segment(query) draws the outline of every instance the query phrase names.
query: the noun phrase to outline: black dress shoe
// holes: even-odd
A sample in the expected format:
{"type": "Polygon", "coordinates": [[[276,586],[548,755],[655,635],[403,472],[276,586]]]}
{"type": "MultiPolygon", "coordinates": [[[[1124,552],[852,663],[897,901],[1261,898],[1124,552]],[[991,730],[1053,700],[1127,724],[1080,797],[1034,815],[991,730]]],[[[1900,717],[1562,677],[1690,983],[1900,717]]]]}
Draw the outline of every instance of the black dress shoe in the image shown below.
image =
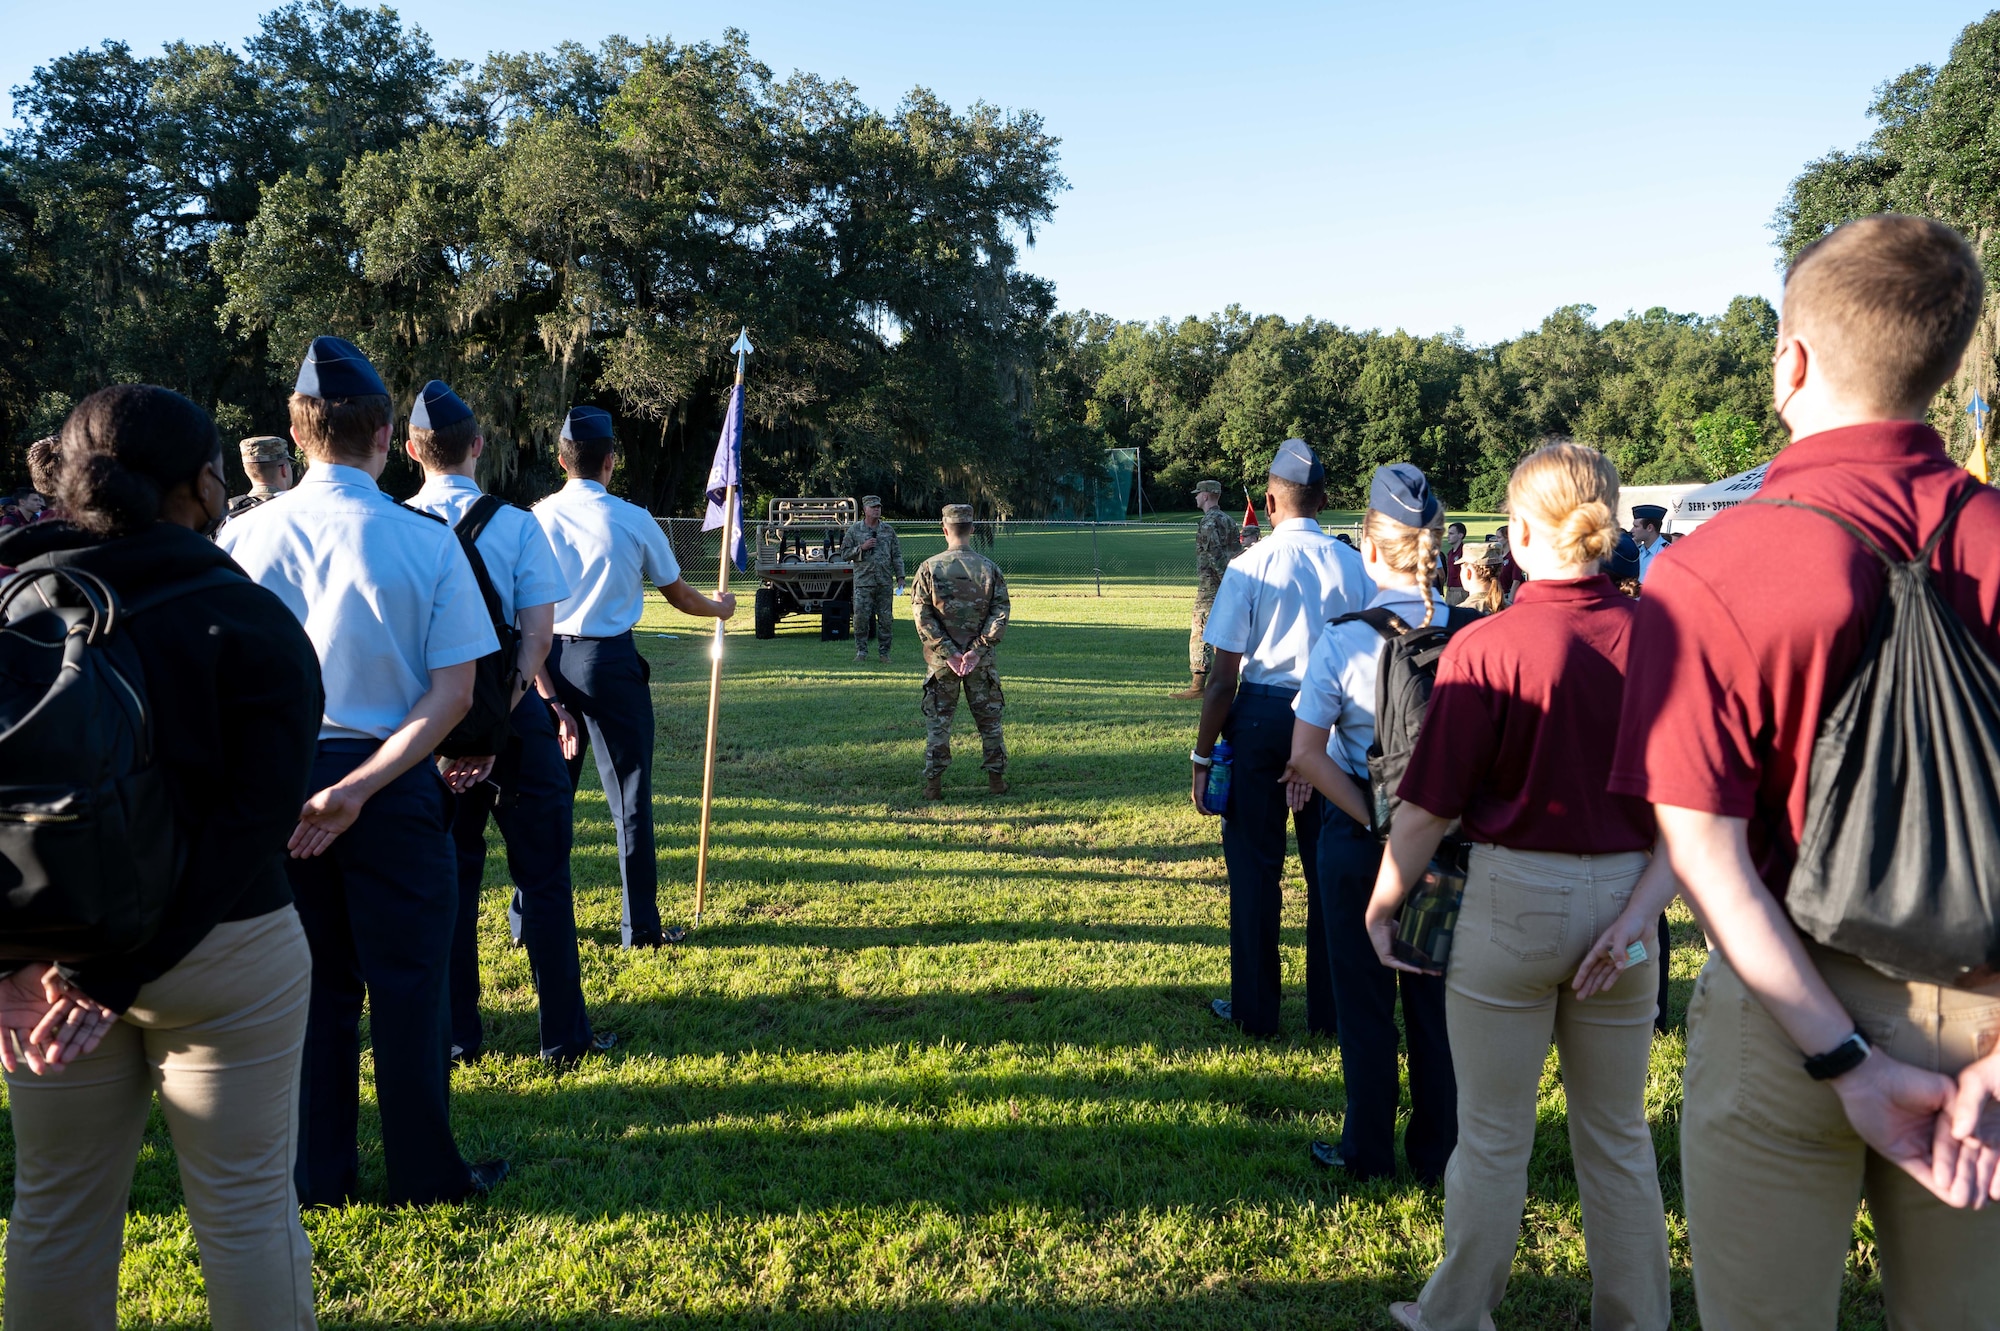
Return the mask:
{"type": "Polygon", "coordinates": [[[1216,1019],[1226,1022],[1234,1022],[1232,1001],[1227,999],[1216,999],[1211,1001],[1209,1007],[1212,1014],[1216,1019]]]}
{"type": "Polygon", "coordinates": [[[595,1032],[581,1052],[566,1054],[542,1054],[543,1061],[559,1071],[571,1069],[580,1064],[586,1057],[604,1055],[617,1045],[618,1037],[614,1032],[595,1032]]]}
{"type": "Polygon", "coordinates": [[[503,1159],[495,1159],[468,1166],[470,1187],[467,1195],[482,1196],[490,1194],[510,1174],[510,1165],[503,1159]]]}
{"type": "Polygon", "coordinates": [[[656,949],[683,943],[687,937],[687,930],[678,926],[672,926],[659,933],[635,933],[630,944],[627,945],[629,949],[656,949]]]}
{"type": "Polygon", "coordinates": [[[1316,1139],[1311,1142],[1309,1149],[1310,1157],[1313,1163],[1323,1168],[1345,1171],[1346,1165],[1335,1143],[1316,1139]]]}

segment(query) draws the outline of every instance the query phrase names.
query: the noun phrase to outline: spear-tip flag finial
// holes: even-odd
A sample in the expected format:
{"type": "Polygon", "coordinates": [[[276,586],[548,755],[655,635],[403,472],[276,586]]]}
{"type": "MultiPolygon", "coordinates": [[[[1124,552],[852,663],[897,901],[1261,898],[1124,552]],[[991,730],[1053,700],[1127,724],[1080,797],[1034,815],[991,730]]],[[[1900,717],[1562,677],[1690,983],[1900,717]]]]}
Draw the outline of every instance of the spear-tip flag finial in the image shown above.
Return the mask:
{"type": "Polygon", "coordinates": [[[755,350],[747,336],[747,328],[740,328],[738,337],[729,350],[737,355],[739,374],[744,368],[745,358],[755,350]]]}

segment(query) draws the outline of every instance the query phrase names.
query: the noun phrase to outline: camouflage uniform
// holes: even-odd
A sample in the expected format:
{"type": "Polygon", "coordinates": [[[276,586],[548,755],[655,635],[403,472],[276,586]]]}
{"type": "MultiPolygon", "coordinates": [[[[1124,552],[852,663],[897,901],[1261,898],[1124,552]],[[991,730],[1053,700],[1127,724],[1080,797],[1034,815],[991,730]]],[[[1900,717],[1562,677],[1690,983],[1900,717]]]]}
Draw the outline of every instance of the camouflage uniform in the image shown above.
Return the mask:
{"type": "Polygon", "coordinates": [[[1189,660],[1191,675],[1204,676],[1212,665],[1213,649],[1203,641],[1207,621],[1224,572],[1231,558],[1241,550],[1239,525],[1219,508],[1203,515],[1197,529],[1197,568],[1198,578],[1189,643],[1189,660]]]}
{"type": "Polygon", "coordinates": [[[924,649],[928,670],[921,707],[928,724],[924,772],[926,780],[941,776],[951,759],[950,733],[962,688],[981,739],[984,770],[996,777],[1004,774],[1007,759],[1002,732],[1003,696],[993,650],[1004,633],[1010,613],[1010,601],[1003,574],[996,564],[971,549],[949,549],[923,562],[910,588],[914,619],[924,649]],[[947,664],[950,654],[976,648],[981,656],[975,668],[961,679],[947,664]]]}
{"type": "MultiPolygon", "coordinates": [[[[253,465],[291,461],[290,445],[286,440],[275,436],[258,436],[241,441],[240,452],[246,471],[253,465]]],[[[225,521],[257,507],[281,493],[260,482],[253,482],[251,490],[228,501],[225,521]]]]}
{"type": "MultiPolygon", "coordinates": [[[[843,536],[839,557],[855,564],[853,584],[853,631],[858,658],[864,656],[871,633],[879,634],[880,659],[887,660],[893,643],[894,587],[905,579],[905,567],[897,534],[885,521],[871,527],[864,520],[849,524],[843,536]],[[872,549],[864,552],[860,547],[872,537],[876,543],[872,549]]],[[[864,510],[871,500],[880,503],[873,495],[863,499],[864,510]]]]}

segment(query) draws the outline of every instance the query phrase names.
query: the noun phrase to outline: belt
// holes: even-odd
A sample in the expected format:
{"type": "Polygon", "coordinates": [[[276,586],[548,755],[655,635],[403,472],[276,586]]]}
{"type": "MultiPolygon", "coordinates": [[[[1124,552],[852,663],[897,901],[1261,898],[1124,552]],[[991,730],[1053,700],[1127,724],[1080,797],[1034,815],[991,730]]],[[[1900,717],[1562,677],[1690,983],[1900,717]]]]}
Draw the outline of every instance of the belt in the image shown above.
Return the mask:
{"type": "Polygon", "coordinates": [[[1295,687],[1245,683],[1240,683],[1237,696],[1269,697],[1290,701],[1298,696],[1299,689],[1295,687]]]}
{"type": "Polygon", "coordinates": [[[631,629],[617,634],[600,636],[559,634],[555,635],[558,640],[566,643],[610,641],[631,636],[631,629]]]}

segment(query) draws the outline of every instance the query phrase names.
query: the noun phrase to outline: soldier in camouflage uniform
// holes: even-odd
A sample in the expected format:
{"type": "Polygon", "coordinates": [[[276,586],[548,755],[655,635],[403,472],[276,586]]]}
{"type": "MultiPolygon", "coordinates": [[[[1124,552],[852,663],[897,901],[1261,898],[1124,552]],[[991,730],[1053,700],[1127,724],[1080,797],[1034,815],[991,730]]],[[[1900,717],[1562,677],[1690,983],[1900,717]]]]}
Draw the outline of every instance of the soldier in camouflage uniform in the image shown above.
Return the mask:
{"type": "Polygon", "coordinates": [[[865,662],[871,633],[879,633],[879,660],[888,663],[892,643],[895,595],[901,592],[906,570],[895,530],[881,522],[881,499],[870,494],[862,498],[863,520],[849,524],[844,534],[839,559],[854,562],[853,597],[853,630],[856,646],[856,663],[865,662]]]}
{"type": "Polygon", "coordinates": [[[1239,525],[1220,507],[1221,482],[1206,479],[1197,485],[1193,496],[1203,514],[1197,529],[1197,565],[1198,579],[1189,644],[1191,683],[1187,689],[1168,695],[1176,700],[1192,700],[1202,698],[1213,649],[1203,641],[1206,623],[1229,560],[1242,549],[1239,525]]]}
{"type": "Polygon", "coordinates": [[[240,441],[240,453],[245,472],[252,482],[252,488],[248,493],[231,499],[228,504],[228,517],[233,518],[292,488],[295,479],[289,442],[277,436],[259,436],[240,441]]]}
{"type": "Polygon", "coordinates": [[[962,688],[981,738],[990,793],[1003,794],[1009,789],[1004,779],[1007,758],[1001,727],[1004,700],[993,654],[1009,620],[1010,600],[1000,568],[970,547],[974,515],[970,505],[954,504],[942,511],[948,548],[919,566],[911,591],[914,618],[928,666],[921,709],[927,721],[924,797],[941,799],[942,776],[950,760],[950,731],[962,688]]]}

